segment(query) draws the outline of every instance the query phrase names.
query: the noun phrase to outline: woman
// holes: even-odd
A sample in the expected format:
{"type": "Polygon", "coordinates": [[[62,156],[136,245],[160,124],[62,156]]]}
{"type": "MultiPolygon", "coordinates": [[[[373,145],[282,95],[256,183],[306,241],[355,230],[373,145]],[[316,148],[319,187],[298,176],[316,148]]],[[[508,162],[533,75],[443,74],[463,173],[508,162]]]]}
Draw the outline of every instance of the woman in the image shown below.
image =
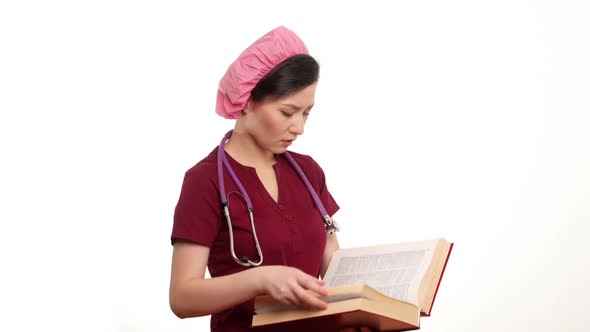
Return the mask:
{"type": "Polygon", "coordinates": [[[219,84],[216,111],[223,117],[236,120],[234,128],[210,154],[186,172],[179,200],[175,211],[172,235],[173,253],[170,292],[170,304],[174,313],[180,318],[211,315],[211,331],[246,331],[251,324],[254,296],[267,294],[284,303],[322,309],[328,305],[310,294],[305,290],[312,290],[322,295],[327,294],[322,278],[333,254],[339,247],[336,234],[327,234],[331,219],[323,220],[320,207],[314,203],[313,194],[296,168],[300,167],[323,205],[328,218],[340,209],[327,189],[323,171],[310,156],[285,151],[304,131],[305,124],[312,109],[320,68],[297,35],[284,27],[278,27],[262,37],[245,50],[229,68],[219,84]],[[224,215],[219,202],[227,197],[231,224],[224,215]],[[248,210],[249,201],[253,209],[255,233],[252,228],[248,210]],[[224,157],[228,167],[222,166],[222,178],[217,172],[224,157]],[[207,265],[212,278],[204,279],[207,265]]]}

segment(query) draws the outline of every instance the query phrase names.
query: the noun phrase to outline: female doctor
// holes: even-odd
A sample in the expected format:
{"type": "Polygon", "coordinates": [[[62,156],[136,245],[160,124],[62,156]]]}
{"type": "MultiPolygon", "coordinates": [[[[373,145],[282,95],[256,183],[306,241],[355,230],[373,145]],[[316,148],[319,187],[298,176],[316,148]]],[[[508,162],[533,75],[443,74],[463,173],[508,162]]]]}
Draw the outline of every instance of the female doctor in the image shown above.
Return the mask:
{"type": "Polygon", "coordinates": [[[258,295],[267,294],[284,303],[322,309],[328,304],[308,294],[307,289],[326,296],[326,288],[321,280],[333,254],[339,247],[331,217],[339,208],[328,190],[322,169],[310,156],[286,151],[304,131],[304,127],[313,107],[320,68],[297,35],[285,27],[279,27],[264,35],[250,46],[231,64],[219,84],[216,112],[227,119],[236,119],[234,127],[207,156],[186,172],[179,199],[175,209],[172,236],[173,252],[170,289],[170,305],[173,312],[180,318],[211,315],[211,331],[246,331],[251,324],[253,313],[253,298],[258,295]],[[204,279],[206,266],[212,278],[204,279]]]}

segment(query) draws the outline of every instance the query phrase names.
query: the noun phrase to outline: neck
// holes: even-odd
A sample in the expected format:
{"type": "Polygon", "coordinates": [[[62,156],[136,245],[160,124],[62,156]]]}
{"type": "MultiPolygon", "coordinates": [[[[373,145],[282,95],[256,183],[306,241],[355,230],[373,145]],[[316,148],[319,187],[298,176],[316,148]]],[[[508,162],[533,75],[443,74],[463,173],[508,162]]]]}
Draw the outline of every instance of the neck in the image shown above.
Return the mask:
{"type": "Polygon", "coordinates": [[[224,150],[234,159],[243,165],[256,168],[259,167],[265,167],[274,165],[276,163],[276,159],[273,153],[262,148],[250,134],[236,126],[230,138],[226,144],[224,150]]]}

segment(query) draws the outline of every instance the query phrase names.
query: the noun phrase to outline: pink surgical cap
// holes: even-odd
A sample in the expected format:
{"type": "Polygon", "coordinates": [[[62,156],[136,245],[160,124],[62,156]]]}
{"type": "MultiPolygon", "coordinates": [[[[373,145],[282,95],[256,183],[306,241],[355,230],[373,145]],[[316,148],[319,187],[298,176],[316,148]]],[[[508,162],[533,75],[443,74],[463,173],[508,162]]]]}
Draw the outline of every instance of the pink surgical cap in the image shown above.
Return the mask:
{"type": "Polygon", "coordinates": [[[256,41],[245,50],[240,55],[229,67],[220,81],[218,89],[216,107],[216,112],[225,118],[230,119],[235,119],[239,117],[249,98],[252,90],[256,85],[271,69],[284,60],[294,55],[303,54],[310,54],[302,40],[292,31],[282,26],[280,26],[267,33],[256,41]]]}

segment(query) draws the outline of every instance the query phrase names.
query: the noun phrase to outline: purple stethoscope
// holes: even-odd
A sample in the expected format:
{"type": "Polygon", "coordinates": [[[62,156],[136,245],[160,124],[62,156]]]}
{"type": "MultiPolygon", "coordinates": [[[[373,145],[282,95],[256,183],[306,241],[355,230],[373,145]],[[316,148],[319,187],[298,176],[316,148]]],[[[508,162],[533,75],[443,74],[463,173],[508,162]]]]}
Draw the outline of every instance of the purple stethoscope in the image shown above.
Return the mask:
{"type": "MultiPolygon", "coordinates": [[[[253,208],[251,201],[245,189],[233,170],[226,157],[224,149],[226,141],[231,137],[233,130],[229,130],[223,138],[218,148],[217,163],[217,169],[222,213],[223,213],[226,219],[228,226],[230,241],[230,247],[232,258],[239,264],[243,266],[260,266],[263,260],[263,256],[257,236],[254,223],[253,208]],[[232,179],[239,189],[241,195],[247,206],[255,244],[259,257],[259,261],[252,261],[246,256],[239,258],[235,255],[233,232],[229,208],[228,198],[225,193],[225,189],[223,173],[223,167],[225,167],[232,179]]],[[[339,231],[339,227],[335,221],[328,214],[324,206],[303,171],[297,163],[286,150],[283,154],[298,174],[306,186],[316,205],[322,216],[326,232],[332,234],[339,231]]]]}

